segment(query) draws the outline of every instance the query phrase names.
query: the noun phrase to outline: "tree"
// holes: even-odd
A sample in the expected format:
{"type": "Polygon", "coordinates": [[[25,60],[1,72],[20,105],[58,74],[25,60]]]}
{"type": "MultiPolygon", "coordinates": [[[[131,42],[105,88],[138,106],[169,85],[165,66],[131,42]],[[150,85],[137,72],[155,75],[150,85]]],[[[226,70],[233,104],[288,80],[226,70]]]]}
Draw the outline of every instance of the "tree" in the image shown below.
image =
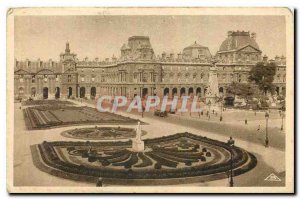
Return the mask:
{"type": "Polygon", "coordinates": [[[232,82],[227,88],[227,93],[232,95],[235,97],[237,96],[245,100],[247,106],[249,102],[253,100],[253,98],[257,98],[260,99],[261,93],[257,86],[255,84],[251,83],[242,83],[232,82]]]}
{"type": "Polygon", "coordinates": [[[266,94],[268,92],[274,93],[275,89],[274,85],[273,84],[274,76],[276,72],[276,64],[273,62],[268,63],[262,62],[258,62],[250,71],[248,80],[251,82],[254,82],[257,86],[258,84],[258,88],[266,94]]]}

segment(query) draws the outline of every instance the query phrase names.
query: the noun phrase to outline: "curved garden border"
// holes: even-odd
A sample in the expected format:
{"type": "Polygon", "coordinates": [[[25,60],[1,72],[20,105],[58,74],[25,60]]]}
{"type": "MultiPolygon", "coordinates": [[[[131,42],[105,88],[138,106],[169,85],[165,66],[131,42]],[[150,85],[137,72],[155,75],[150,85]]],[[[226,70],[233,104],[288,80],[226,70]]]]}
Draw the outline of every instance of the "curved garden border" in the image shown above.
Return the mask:
{"type": "MultiPolygon", "coordinates": [[[[97,146],[98,142],[44,142],[41,144],[31,146],[32,153],[35,166],[41,170],[50,174],[64,178],[80,181],[92,182],[95,183],[98,179],[100,177],[114,184],[128,184],[127,181],[134,184],[137,183],[151,183],[156,180],[162,180],[160,183],[172,184],[183,181],[190,182],[194,181],[194,177],[198,177],[200,181],[207,180],[225,179],[230,168],[230,161],[226,161],[219,164],[215,164],[195,166],[171,169],[151,169],[146,171],[134,171],[131,169],[127,169],[117,170],[105,168],[88,168],[83,165],[77,165],[62,161],[54,150],[53,146],[74,146],[75,143],[78,146],[97,146]]],[[[164,137],[145,140],[145,145],[150,145],[160,142],[164,142],[181,137],[185,137],[198,140],[207,144],[223,148],[226,152],[231,151],[233,155],[233,161],[234,175],[240,175],[254,168],[257,163],[255,156],[248,152],[240,148],[236,147],[230,148],[226,143],[200,136],[188,133],[181,133],[164,137]]],[[[131,146],[131,141],[119,142],[101,142],[101,146],[131,146]]]]}

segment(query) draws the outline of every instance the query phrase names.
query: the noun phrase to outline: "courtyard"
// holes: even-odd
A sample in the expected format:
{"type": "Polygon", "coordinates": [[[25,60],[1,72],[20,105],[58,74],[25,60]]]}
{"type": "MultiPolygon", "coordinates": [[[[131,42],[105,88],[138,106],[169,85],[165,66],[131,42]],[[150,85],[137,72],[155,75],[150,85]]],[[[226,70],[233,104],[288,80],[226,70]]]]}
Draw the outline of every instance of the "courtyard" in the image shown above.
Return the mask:
{"type": "MultiPolygon", "coordinates": [[[[143,131],[148,132],[143,134],[143,140],[175,135],[181,132],[188,132],[196,136],[200,136],[226,143],[230,135],[235,139],[236,146],[252,154],[256,157],[257,163],[255,167],[240,175],[234,177],[234,186],[283,186],[285,178],[285,156],[284,149],[285,131],[280,130],[281,119],[277,111],[271,112],[269,122],[270,143],[269,147],[264,147],[264,131],[265,119],[262,113],[247,112],[242,110],[227,110],[223,113],[224,119],[221,123],[218,119],[218,116],[212,116],[208,119],[206,116],[190,115],[170,115],[165,118],[156,117],[150,112],[142,116],[138,113],[132,113],[118,112],[119,117],[130,118],[135,121],[140,120],[148,125],[142,125],[143,131]],[[264,180],[272,173],[279,177],[282,181],[272,182],[264,180]],[[248,123],[245,126],[243,116],[247,115],[248,123]],[[261,131],[257,131],[257,125],[261,125],[261,131]],[[276,156],[276,161],[273,160],[276,156]]],[[[14,165],[15,173],[14,182],[16,186],[62,186],[95,186],[95,183],[77,180],[77,181],[54,176],[40,170],[34,165],[33,159],[30,147],[40,145],[47,141],[47,143],[56,142],[62,143],[75,142],[84,142],[84,138],[79,139],[75,137],[62,135],[62,131],[70,131],[75,128],[74,126],[60,126],[46,130],[41,129],[29,130],[26,127],[22,112],[23,111],[18,108],[20,104],[15,104],[15,125],[14,148],[15,158],[14,165]],[[35,172],[24,172],[26,169],[35,172]]],[[[180,184],[203,186],[228,186],[228,179],[224,173],[224,177],[213,179],[198,178],[188,181],[179,180],[173,185],[180,184]]],[[[136,128],[136,123],[126,125],[109,123],[107,124],[100,124],[96,127],[110,127],[114,129],[123,128],[136,128]]],[[[210,151],[211,156],[207,158],[206,153],[203,154],[206,159],[206,163],[212,161],[216,156],[214,151],[217,147],[206,147],[210,151]]],[[[78,107],[86,107],[90,109],[95,109],[91,104],[84,102],[80,103],[76,101],[71,101],[78,107]]],[[[95,128],[95,125],[82,123],[75,126],[78,129],[84,129],[95,128]]],[[[104,182],[104,186],[112,186],[116,183],[108,180],[104,182]]],[[[177,168],[189,166],[184,163],[177,163],[177,168]]],[[[96,164],[88,162],[88,158],[78,159],[87,162],[84,164],[96,164]]],[[[101,139],[101,141],[108,142],[113,141],[109,138],[101,139]]],[[[203,151],[203,143],[199,143],[200,146],[199,153],[203,151]]],[[[142,155],[130,153],[130,156],[139,157],[142,155]]],[[[113,169],[125,167],[117,164],[113,169]]],[[[62,151],[66,152],[68,148],[60,147],[62,151]]],[[[165,158],[166,154],[155,151],[165,158]]],[[[90,140],[90,142],[97,144],[98,140],[90,140]]],[[[171,184],[162,179],[162,184],[171,184]]],[[[122,138],[124,143],[128,138],[122,138]]],[[[132,165],[134,171],[137,165],[132,165]]],[[[163,166],[162,169],[170,169],[163,166]]],[[[114,153],[122,149],[117,149],[114,153]]],[[[73,157],[73,161],[78,162],[73,157]]],[[[191,166],[196,166],[193,162],[191,166]]],[[[200,160],[197,164],[201,164],[200,160]]],[[[223,157],[228,157],[228,154],[223,157]]],[[[155,164],[152,164],[153,169],[155,164]]],[[[99,150],[102,150],[100,146],[99,150]]]]}

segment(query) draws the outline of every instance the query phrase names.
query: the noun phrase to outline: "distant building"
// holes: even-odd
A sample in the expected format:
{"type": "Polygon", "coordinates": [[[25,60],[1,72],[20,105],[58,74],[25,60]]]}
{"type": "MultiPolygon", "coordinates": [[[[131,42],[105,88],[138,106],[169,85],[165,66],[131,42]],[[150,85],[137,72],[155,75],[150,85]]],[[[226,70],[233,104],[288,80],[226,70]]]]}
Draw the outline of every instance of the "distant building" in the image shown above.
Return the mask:
{"type": "Polygon", "coordinates": [[[196,42],[176,55],[164,53],[156,56],[151,45],[149,37],[141,36],[134,36],[129,38],[127,43],[122,45],[121,50],[121,56],[118,58],[114,56],[101,61],[97,58],[90,60],[87,57],[79,61],[76,54],[71,53],[69,43],[66,44],[65,52],[60,54],[60,59],[57,63],[51,60],[46,61],[38,60],[34,61],[28,60],[23,61],[15,60],[14,73],[14,97],[29,98],[27,97],[40,98],[66,98],[71,97],[86,98],[94,98],[103,95],[122,95],[131,98],[137,95],[143,96],[148,95],[171,96],[178,95],[196,95],[204,98],[208,87],[209,69],[215,61],[216,63],[219,92],[225,93],[227,85],[234,81],[239,82],[247,82],[248,75],[250,70],[257,62],[264,61],[274,61],[277,65],[275,80],[276,90],[279,94],[285,92],[286,66],[286,57],[277,57],[273,60],[269,60],[266,56],[262,57],[262,53],[256,41],[256,37],[255,33],[240,31],[229,31],[227,37],[222,43],[214,58],[207,47],[201,45],[196,42]]]}

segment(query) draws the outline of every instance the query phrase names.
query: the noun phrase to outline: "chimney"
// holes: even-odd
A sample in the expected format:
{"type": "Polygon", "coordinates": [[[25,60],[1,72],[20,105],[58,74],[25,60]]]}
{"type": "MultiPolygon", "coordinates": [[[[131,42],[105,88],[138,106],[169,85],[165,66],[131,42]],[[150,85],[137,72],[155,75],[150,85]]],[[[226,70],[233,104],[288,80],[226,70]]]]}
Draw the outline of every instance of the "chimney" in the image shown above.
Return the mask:
{"type": "MultiPolygon", "coordinates": [[[[26,59],[26,66],[27,68],[30,64],[30,60],[28,59],[26,59]]],[[[38,63],[39,65],[39,62],[38,63]]]]}
{"type": "Polygon", "coordinates": [[[96,56],[95,61],[98,62],[99,60],[98,56],[97,58],[96,56]]]}
{"type": "Polygon", "coordinates": [[[278,63],[281,61],[280,57],[278,56],[275,57],[275,62],[278,63]]]}
{"type": "Polygon", "coordinates": [[[256,40],[256,33],[252,32],[254,33],[251,33],[251,38],[255,40],[256,40]]]}
{"type": "Polygon", "coordinates": [[[69,42],[67,42],[66,45],[65,53],[70,53],[69,42]]]}
{"type": "Polygon", "coordinates": [[[88,57],[85,57],[84,60],[86,63],[88,61],[88,57]]]}
{"type": "Polygon", "coordinates": [[[162,54],[162,59],[165,59],[166,57],[166,53],[164,51],[162,54]]]}

